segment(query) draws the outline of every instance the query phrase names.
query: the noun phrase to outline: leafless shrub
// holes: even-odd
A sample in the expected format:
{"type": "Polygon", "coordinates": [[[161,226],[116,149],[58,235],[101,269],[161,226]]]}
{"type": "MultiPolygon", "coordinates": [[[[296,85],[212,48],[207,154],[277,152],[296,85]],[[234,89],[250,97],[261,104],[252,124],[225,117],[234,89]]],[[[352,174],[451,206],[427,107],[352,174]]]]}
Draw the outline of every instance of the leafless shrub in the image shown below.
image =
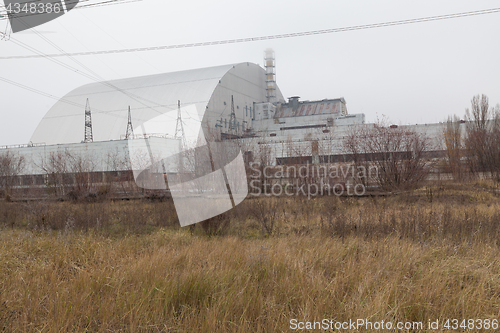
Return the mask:
{"type": "Polygon", "coordinates": [[[23,209],[25,213],[25,217],[27,222],[27,227],[31,229],[31,228],[40,230],[44,229],[49,228],[49,219],[48,219],[50,207],[49,208],[49,203],[42,201],[36,202],[29,202],[24,205],[23,209]]]}
{"type": "Polygon", "coordinates": [[[443,131],[443,137],[445,145],[446,151],[446,159],[448,170],[453,176],[455,180],[459,181],[463,179],[465,172],[464,167],[462,161],[464,154],[464,149],[463,138],[461,128],[461,121],[458,116],[454,115],[455,116],[449,116],[447,121],[446,126],[443,131]]]}
{"type": "Polygon", "coordinates": [[[67,157],[69,161],[69,165],[71,173],[75,176],[75,181],[73,186],[73,190],[80,195],[86,195],[91,192],[92,185],[96,183],[95,179],[93,179],[92,174],[95,169],[94,160],[91,156],[80,154],[72,154],[68,153],[67,157]]]}
{"type": "Polygon", "coordinates": [[[149,212],[152,216],[155,226],[164,227],[179,227],[179,223],[174,204],[172,200],[167,200],[158,204],[153,204],[149,212]]]}
{"type": "Polygon", "coordinates": [[[252,153],[252,161],[249,161],[249,172],[247,177],[252,180],[252,186],[250,186],[250,190],[260,189],[260,192],[268,190],[264,188],[270,185],[269,181],[266,177],[265,169],[272,165],[273,165],[271,149],[270,145],[263,138],[263,141],[255,142],[254,149],[255,154],[252,153]]]}
{"type": "Polygon", "coordinates": [[[370,173],[367,175],[380,186],[383,190],[409,189],[417,186],[421,181],[425,179],[429,171],[430,161],[425,155],[426,151],[430,150],[432,145],[430,139],[425,135],[408,128],[393,126],[387,126],[386,121],[379,121],[372,127],[368,127],[358,128],[350,133],[343,141],[344,149],[353,159],[355,166],[364,166],[366,171],[369,167],[375,167],[377,171],[374,175],[370,173]]]}
{"type": "Polygon", "coordinates": [[[272,235],[276,222],[278,218],[278,212],[280,204],[279,198],[255,198],[249,203],[251,208],[251,215],[257,220],[261,227],[263,235],[272,235]]]}
{"type": "Polygon", "coordinates": [[[489,108],[489,101],[487,95],[475,95],[471,101],[471,109],[466,109],[466,120],[468,121],[466,130],[465,145],[467,161],[470,171],[475,174],[484,173],[489,173],[495,181],[500,182],[500,106],[498,105],[494,108],[489,108]]]}
{"type": "Polygon", "coordinates": [[[60,151],[56,152],[52,152],[45,157],[39,159],[40,163],[38,166],[46,175],[46,185],[48,189],[58,197],[64,196],[66,194],[65,183],[67,183],[69,170],[67,156],[65,152],[60,151]]]}
{"type": "Polygon", "coordinates": [[[0,152],[0,195],[2,194],[10,197],[12,188],[16,182],[17,177],[23,170],[25,166],[25,161],[24,157],[13,153],[8,151],[4,152],[0,152]]]}
{"type": "Polygon", "coordinates": [[[230,225],[230,218],[228,214],[224,213],[219,215],[203,221],[199,223],[207,236],[217,236],[222,235],[226,233],[230,225]]]}
{"type": "Polygon", "coordinates": [[[0,199],[0,225],[4,225],[13,228],[20,223],[20,220],[22,220],[22,212],[18,209],[17,208],[16,203],[10,203],[7,201],[1,201],[0,199]]]}
{"type": "Polygon", "coordinates": [[[81,198],[88,198],[92,201],[100,191],[101,196],[109,193],[106,189],[101,187],[98,191],[94,188],[99,184],[104,184],[104,179],[97,179],[103,174],[94,172],[96,168],[94,160],[97,160],[93,156],[83,153],[72,152],[67,149],[63,151],[53,152],[46,157],[40,159],[40,165],[36,165],[47,174],[47,180],[46,185],[58,198],[66,197],[72,200],[77,200],[81,198]]]}
{"type": "MultiPolygon", "coordinates": [[[[368,154],[367,149],[366,142],[360,142],[360,138],[363,138],[367,136],[371,136],[371,134],[367,133],[366,129],[352,126],[349,130],[348,135],[344,139],[342,144],[344,149],[351,156],[351,161],[356,169],[363,169],[367,170],[372,164],[371,159],[367,158],[368,154]]],[[[353,175],[355,182],[367,186],[369,181],[369,177],[356,177],[356,175],[353,175]]]]}
{"type": "Polygon", "coordinates": [[[336,207],[331,207],[323,212],[323,216],[321,218],[322,232],[330,236],[335,236],[339,237],[344,241],[345,237],[348,233],[346,221],[345,216],[343,212],[337,211],[336,207]]]}

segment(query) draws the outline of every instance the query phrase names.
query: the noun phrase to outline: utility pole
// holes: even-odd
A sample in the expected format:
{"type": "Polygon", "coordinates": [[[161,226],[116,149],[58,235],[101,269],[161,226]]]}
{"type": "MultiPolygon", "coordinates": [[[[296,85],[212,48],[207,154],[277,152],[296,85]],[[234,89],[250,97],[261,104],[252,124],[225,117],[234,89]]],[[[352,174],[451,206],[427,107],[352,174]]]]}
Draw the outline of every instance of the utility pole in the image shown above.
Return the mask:
{"type": "Polygon", "coordinates": [[[130,105],[128,108],[128,121],[126,133],[125,139],[129,139],[134,136],[133,128],[132,124],[131,115],[130,105]]]}
{"type": "Polygon", "coordinates": [[[85,143],[89,142],[93,142],[92,122],[91,115],[91,111],[88,98],[87,98],[85,110],[85,132],[84,141],[85,143]]]}

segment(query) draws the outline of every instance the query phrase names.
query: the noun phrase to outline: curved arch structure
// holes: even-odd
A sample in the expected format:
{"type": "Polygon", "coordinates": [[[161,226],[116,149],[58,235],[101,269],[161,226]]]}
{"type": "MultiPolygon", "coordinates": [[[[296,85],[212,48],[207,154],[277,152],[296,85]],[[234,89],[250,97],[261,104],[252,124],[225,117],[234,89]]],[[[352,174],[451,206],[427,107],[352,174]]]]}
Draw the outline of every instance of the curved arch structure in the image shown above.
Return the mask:
{"type": "MultiPolygon", "coordinates": [[[[248,110],[253,104],[266,101],[266,82],[265,71],[260,66],[250,63],[242,63],[234,65],[228,65],[176,72],[87,84],[68,93],[50,109],[41,121],[31,138],[31,142],[49,144],[80,143],[84,138],[85,110],[86,100],[89,100],[91,110],[94,141],[102,141],[117,140],[124,137],[127,128],[128,114],[128,106],[131,108],[133,126],[136,128],[162,114],[163,127],[155,127],[153,130],[159,133],[174,135],[177,116],[178,100],[187,113],[184,120],[186,123],[204,120],[205,130],[215,129],[217,121],[229,121],[231,110],[231,97],[233,95],[237,122],[250,121],[251,115],[248,110]]],[[[278,101],[284,100],[278,89],[278,101]]]]}
{"type": "MultiPolygon", "coordinates": [[[[228,138],[233,138],[243,132],[244,124],[251,122],[254,103],[266,102],[266,77],[264,69],[250,62],[230,65],[90,84],[76,89],[65,96],[50,109],[33,134],[31,141],[49,144],[76,143],[81,141],[85,132],[85,107],[87,99],[90,103],[94,141],[105,141],[121,139],[127,130],[129,106],[131,110],[134,134],[140,134],[140,138],[129,140],[127,147],[131,168],[138,186],[149,189],[170,189],[181,225],[185,226],[205,220],[229,210],[244,200],[248,193],[247,180],[242,153],[236,140],[220,140],[223,130],[228,138]],[[179,113],[184,124],[185,134],[183,138],[169,138],[164,134],[175,134],[179,113]]],[[[284,101],[281,93],[277,90],[278,101],[284,101]]]]}

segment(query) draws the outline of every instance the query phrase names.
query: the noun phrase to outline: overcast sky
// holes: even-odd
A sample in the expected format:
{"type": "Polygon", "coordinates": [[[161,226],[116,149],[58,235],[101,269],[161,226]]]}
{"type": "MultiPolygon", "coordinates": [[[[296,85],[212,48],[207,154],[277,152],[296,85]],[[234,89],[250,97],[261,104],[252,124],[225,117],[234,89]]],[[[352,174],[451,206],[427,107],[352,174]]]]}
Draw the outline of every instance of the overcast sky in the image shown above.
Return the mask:
{"type": "MultiPolygon", "coordinates": [[[[451,114],[462,116],[474,94],[488,94],[492,106],[500,102],[500,13],[407,25],[311,36],[236,44],[146,52],[74,57],[105,80],[145,75],[248,61],[263,65],[264,50],[269,47],[274,49],[276,54],[277,83],[285,97],[298,95],[304,100],[345,97],[349,113],[365,113],[368,123],[384,115],[397,124],[431,123],[443,121],[451,114]]],[[[344,27],[472,11],[500,7],[500,1],[440,0],[408,1],[404,0],[270,1],[192,1],[143,0],[133,3],[74,10],[55,20],[35,28],[45,39],[31,31],[12,34],[12,38],[45,53],[61,53],[55,46],[67,52],[93,51],[202,42],[344,27]]],[[[38,123],[56,100],[23,89],[0,81],[0,146],[27,143],[38,123]]],[[[46,59],[0,60],[0,76],[57,97],[62,97],[74,88],[95,81],[46,59]]],[[[0,57],[33,54],[11,41],[0,41],[0,57]]],[[[87,72],[80,65],[67,58],[56,58],[80,71],[87,72]]],[[[0,19],[0,31],[4,31],[8,21],[0,19]]]]}

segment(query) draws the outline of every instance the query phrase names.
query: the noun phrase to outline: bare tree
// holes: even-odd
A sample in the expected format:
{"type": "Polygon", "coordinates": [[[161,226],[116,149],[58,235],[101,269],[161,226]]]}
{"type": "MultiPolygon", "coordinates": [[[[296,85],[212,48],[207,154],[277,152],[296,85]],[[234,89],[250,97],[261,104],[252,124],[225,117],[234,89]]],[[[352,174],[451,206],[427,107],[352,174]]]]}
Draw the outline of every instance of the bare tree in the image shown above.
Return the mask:
{"type": "Polygon", "coordinates": [[[25,166],[25,160],[23,156],[14,153],[9,151],[0,153],[0,189],[2,193],[6,196],[11,195],[11,191],[17,177],[23,170],[25,166]]]}
{"type": "Polygon", "coordinates": [[[68,166],[67,151],[59,151],[55,152],[52,152],[46,157],[39,158],[40,164],[34,163],[47,174],[46,186],[53,191],[56,196],[61,196],[66,194],[65,187],[67,181],[69,169],[68,166]]]}
{"type": "Polygon", "coordinates": [[[465,147],[467,160],[470,171],[474,174],[485,173],[489,173],[495,181],[500,181],[500,105],[493,108],[489,108],[489,101],[487,95],[475,95],[471,101],[471,109],[466,109],[466,116],[467,124],[465,142],[465,147]]]}
{"type": "Polygon", "coordinates": [[[36,165],[47,174],[47,180],[46,185],[53,190],[56,196],[63,196],[69,194],[74,198],[76,198],[89,193],[92,188],[98,181],[93,173],[95,170],[95,160],[92,156],[80,153],[72,152],[67,149],[63,151],[52,152],[48,156],[41,159],[41,165],[36,165]]]}
{"type": "Polygon", "coordinates": [[[472,128],[479,130],[486,130],[488,121],[490,117],[489,100],[487,96],[483,94],[484,95],[477,95],[472,97],[471,104],[471,109],[466,108],[466,117],[472,124],[472,128]]]}
{"type": "Polygon", "coordinates": [[[447,165],[449,170],[452,174],[455,180],[462,180],[464,176],[464,172],[462,163],[462,159],[464,154],[464,147],[462,134],[461,129],[461,121],[459,117],[455,115],[449,116],[447,121],[446,126],[443,131],[443,139],[445,144],[446,150],[447,165]]]}
{"type": "Polygon", "coordinates": [[[262,233],[268,236],[273,234],[274,228],[279,216],[279,212],[280,202],[278,198],[254,198],[249,202],[250,208],[250,215],[260,224],[262,233]]]}
{"type": "Polygon", "coordinates": [[[365,167],[366,172],[365,176],[370,177],[384,190],[407,189],[417,186],[420,182],[426,178],[429,168],[429,161],[425,156],[425,152],[429,150],[431,146],[430,140],[426,135],[407,128],[392,126],[387,126],[385,122],[379,121],[371,127],[364,126],[350,133],[344,140],[344,148],[346,152],[352,156],[355,164],[365,167]],[[369,167],[375,167],[377,171],[374,175],[367,172],[369,167]]]}
{"type": "Polygon", "coordinates": [[[133,180],[133,173],[128,152],[117,149],[108,149],[105,162],[106,164],[106,172],[102,184],[103,184],[99,191],[101,195],[106,194],[116,194],[116,192],[120,192],[129,196],[133,191],[129,183],[133,180]]]}
{"type": "Polygon", "coordinates": [[[73,189],[71,193],[74,198],[91,194],[95,187],[99,182],[96,176],[98,176],[94,172],[96,168],[95,161],[96,159],[89,155],[84,153],[73,153],[67,152],[67,156],[69,164],[69,168],[70,172],[74,175],[74,180],[73,189]]]}
{"type": "MultiPolygon", "coordinates": [[[[249,161],[249,171],[247,176],[249,179],[249,190],[254,192],[258,189],[260,189],[256,192],[267,192],[266,187],[269,187],[271,179],[266,179],[266,169],[269,169],[273,164],[271,147],[265,138],[260,138],[256,139],[253,139],[253,146],[247,151],[251,151],[251,161],[249,161]]],[[[247,150],[250,147],[246,147],[247,150]]]]}
{"type": "Polygon", "coordinates": [[[488,170],[487,152],[488,140],[488,131],[487,124],[489,116],[489,106],[488,97],[484,95],[481,96],[477,95],[471,99],[471,109],[466,109],[465,117],[467,121],[467,128],[465,142],[467,153],[467,160],[470,171],[474,174],[488,170]]]}
{"type": "MultiPolygon", "coordinates": [[[[366,148],[367,150],[366,142],[360,142],[360,138],[368,137],[372,136],[363,125],[362,127],[356,126],[350,126],[346,136],[344,137],[343,144],[344,151],[350,155],[349,160],[344,162],[351,162],[355,170],[368,170],[372,163],[371,158],[367,154],[366,148]]],[[[358,174],[351,175],[353,179],[356,184],[362,184],[365,186],[367,186],[370,179],[366,175],[363,177],[356,177],[359,175],[358,174]]]]}

